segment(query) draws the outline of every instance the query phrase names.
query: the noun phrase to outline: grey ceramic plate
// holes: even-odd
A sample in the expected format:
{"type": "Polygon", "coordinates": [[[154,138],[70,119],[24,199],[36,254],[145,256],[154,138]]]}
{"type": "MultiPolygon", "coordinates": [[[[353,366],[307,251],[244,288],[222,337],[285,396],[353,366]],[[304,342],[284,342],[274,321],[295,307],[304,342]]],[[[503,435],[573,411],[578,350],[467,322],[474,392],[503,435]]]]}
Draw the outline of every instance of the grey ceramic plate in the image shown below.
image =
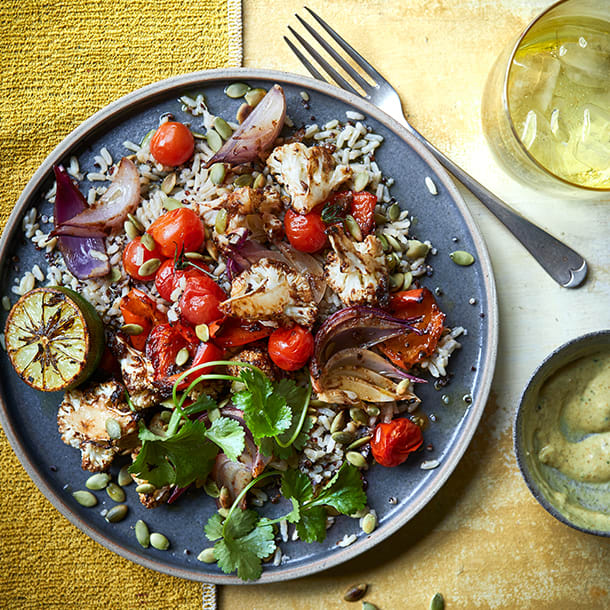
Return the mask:
{"type": "MultiPolygon", "coordinates": [[[[201,131],[200,121],[181,111],[179,96],[204,90],[211,112],[232,119],[241,101],[228,99],[222,91],[228,83],[237,80],[265,88],[279,82],[285,89],[289,113],[296,126],[315,121],[321,124],[335,118],[346,120],[345,110],[356,110],[366,115],[366,123],[386,139],[375,157],[386,176],[396,178],[391,194],[417,218],[411,234],[431,240],[439,252],[430,258],[435,271],[422,282],[431,289],[442,289],[438,299],[450,326],[463,325],[468,331],[461,350],[452,356],[450,384],[440,392],[430,384],[418,388],[426,415],[434,414],[437,420],[425,430],[425,442],[434,448],[411,457],[406,464],[390,470],[375,466],[368,471],[368,497],[379,518],[379,526],[371,536],[360,533],[357,520],[339,518],[324,543],[291,542],[282,546],[289,559],[279,567],[266,566],[259,583],[280,581],[310,574],[339,564],[383,541],[421,510],[452,473],[476,429],[488,395],[496,357],[497,331],[496,298],[491,266],[483,240],[460,195],[444,170],[406,130],[366,101],[315,80],[285,73],[251,70],[227,70],[196,73],[169,79],[129,94],[96,114],[67,137],[48,157],[30,181],[12,213],[0,244],[2,294],[9,294],[14,278],[44,259],[22,234],[21,218],[31,206],[50,214],[44,195],[52,184],[52,165],[77,154],[83,169],[93,171],[93,156],[105,145],[115,160],[128,153],[121,144],[126,140],[138,141],[158,123],[159,116],[167,111],[201,131]],[[469,267],[459,267],[450,260],[449,253],[459,248],[473,253],[477,262],[469,267]],[[359,535],[352,545],[343,549],[335,545],[346,533],[359,535]],[[424,177],[430,176],[439,188],[435,197],[425,187],[424,177]],[[439,459],[439,467],[426,471],[419,467],[424,460],[439,459]],[[299,92],[307,91],[312,99],[305,105],[299,92]],[[441,402],[442,393],[451,397],[448,406],[441,402]],[[467,393],[473,397],[470,404],[462,399],[467,393]]],[[[0,357],[1,421],[13,448],[36,485],[64,516],[96,541],[132,561],[175,576],[216,583],[240,583],[236,577],[224,575],[216,566],[198,563],[195,555],[207,545],[202,528],[215,509],[212,500],[200,493],[187,493],[176,504],[146,511],[137,500],[133,485],[127,488],[129,515],[122,523],[108,524],[99,513],[113,503],[100,491],[98,507],[89,510],[77,504],[65,487],[82,488],[88,475],[80,469],[80,452],[63,444],[56,429],[56,410],[61,396],[37,393],[21,382],[14,373],[4,351],[0,357]],[[133,525],[142,517],[152,529],[165,533],[173,544],[167,552],[141,548],[135,540],[133,525]]]]}

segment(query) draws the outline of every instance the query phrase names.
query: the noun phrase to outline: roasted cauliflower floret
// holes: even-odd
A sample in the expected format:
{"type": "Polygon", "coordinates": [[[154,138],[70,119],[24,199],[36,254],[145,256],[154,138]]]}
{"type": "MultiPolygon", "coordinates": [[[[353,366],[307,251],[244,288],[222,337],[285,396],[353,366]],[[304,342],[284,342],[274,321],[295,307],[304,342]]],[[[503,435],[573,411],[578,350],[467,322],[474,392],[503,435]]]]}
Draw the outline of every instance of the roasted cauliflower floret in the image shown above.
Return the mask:
{"type": "Polygon", "coordinates": [[[381,243],[375,235],[369,235],[361,242],[356,242],[347,237],[341,226],[333,225],[328,230],[329,238],[333,251],[328,254],[325,266],[325,276],[327,283],[338,295],[343,303],[348,306],[359,305],[384,306],[388,300],[388,273],[381,243]]]}
{"type": "Polygon", "coordinates": [[[112,380],[82,390],[76,389],[67,391],[58,411],[58,428],[64,443],[81,450],[83,469],[93,472],[106,470],[116,455],[123,450],[130,448],[136,440],[137,424],[137,415],[131,411],[125,399],[125,387],[116,381],[112,380]],[[114,420],[121,435],[116,438],[111,438],[107,428],[116,427],[115,423],[107,426],[107,420],[114,420]]]}
{"type": "Polygon", "coordinates": [[[317,313],[317,308],[308,280],[285,263],[267,258],[262,258],[232,281],[231,297],[219,305],[222,312],[228,315],[247,320],[259,321],[261,320],[274,321],[286,327],[296,323],[309,328],[314,323],[317,313]]]}
{"type": "Polygon", "coordinates": [[[267,160],[267,165],[278,182],[282,184],[291,198],[291,207],[300,214],[306,214],[329,197],[330,193],[351,176],[351,169],[344,165],[337,165],[331,153],[327,148],[319,146],[308,147],[301,143],[296,142],[275,148],[267,160]]]}
{"type": "MultiPolygon", "coordinates": [[[[258,345],[252,345],[247,348],[240,351],[232,356],[232,360],[253,364],[265,373],[271,379],[276,381],[279,377],[279,373],[278,369],[269,356],[267,348],[258,345]]],[[[242,367],[236,366],[228,366],[228,373],[235,376],[239,375],[242,367]]]]}

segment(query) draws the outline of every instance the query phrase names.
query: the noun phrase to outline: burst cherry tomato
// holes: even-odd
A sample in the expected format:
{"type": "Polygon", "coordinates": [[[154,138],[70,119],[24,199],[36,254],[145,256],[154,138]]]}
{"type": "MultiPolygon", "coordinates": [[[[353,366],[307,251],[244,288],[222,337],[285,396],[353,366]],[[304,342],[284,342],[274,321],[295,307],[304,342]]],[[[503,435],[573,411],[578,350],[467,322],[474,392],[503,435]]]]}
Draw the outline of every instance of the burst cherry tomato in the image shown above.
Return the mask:
{"type": "MultiPolygon", "coordinates": [[[[213,343],[209,342],[199,344],[192,362],[189,366],[190,368],[210,362],[224,359],[224,351],[213,343]]],[[[199,376],[213,372],[213,367],[205,367],[190,374],[187,379],[188,384],[192,383],[199,376]]],[[[182,383],[179,389],[182,389],[182,383]]]]}
{"type": "Polygon", "coordinates": [[[143,263],[154,258],[161,259],[162,255],[157,243],[152,251],[143,245],[139,236],[128,243],[123,252],[123,266],[126,272],[134,279],[138,281],[147,281],[152,280],[155,276],[154,272],[144,276],[140,275],[139,270],[143,263]]]}
{"type": "Polygon", "coordinates": [[[321,216],[322,206],[317,206],[310,213],[303,215],[290,210],[286,211],[284,222],[286,235],[291,245],[297,250],[309,253],[313,253],[323,248],[327,241],[326,230],[326,224],[322,221],[321,216]]]}
{"type": "Polygon", "coordinates": [[[186,326],[179,323],[172,325],[168,323],[155,326],[151,331],[146,342],[146,356],[153,366],[155,380],[163,380],[178,372],[178,368],[176,364],[176,356],[181,349],[186,347],[191,357],[195,355],[199,342],[192,328],[186,326]]]}
{"type": "Polygon", "coordinates": [[[224,348],[229,348],[242,346],[267,337],[272,334],[273,328],[263,325],[259,322],[252,322],[233,318],[229,318],[210,325],[209,330],[216,344],[224,348]]]}
{"type": "Polygon", "coordinates": [[[200,250],[205,241],[204,225],[197,213],[188,208],[177,208],[162,215],[148,228],[148,232],[159,246],[162,255],[167,258],[173,258],[176,253],[181,253],[183,248],[187,252],[195,252],[200,250]]]}
{"type": "Polygon", "coordinates": [[[139,350],[144,350],[148,334],[155,325],[166,322],[166,316],[158,310],[153,300],[140,290],[133,288],[122,298],[119,306],[126,324],[137,324],[143,328],[141,334],[129,336],[133,347],[139,350]]]}
{"type": "Polygon", "coordinates": [[[168,121],[162,124],[155,132],[150,142],[150,152],[157,162],[167,166],[178,166],[186,162],[193,155],[194,149],[194,138],[190,130],[182,123],[168,121]]]}
{"type": "MultiPolygon", "coordinates": [[[[181,278],[201,277],[206,275],[201,270],[195,267],[189,266],[185,269],[176,269],[174,259],[168,259],[162,263],[155,277],[155,285],[160,296],[167,301],[171,301],[171,295],[178,286],[181,278]]],[[[207,271],[209,267],[197,260],[197,266],[207,271]]]]}
{"type": "Polygon", "coordinates": [[[359,192],[354,192],[353,195],[350,209],[350,213],[354,218],[359,226],[364,237],[368,235],[375,225],[374,216],[374,212],[377,202],[377,197],[373,194],[364,191],[359,192]]]}
{"type": "Polygon", "coordinates": [[[179,305],[180,311],[184,319],[191,324],[195,326],[199,324],[208,324],[223,317],[222,313],[219,309],[219,305],[222,301],[226,300],[227,296],[221,288],[210,278],[202,274],[201,275],[188,277],[186,286],[180,298],[179,305]]]}
{"type": "Polygon", "coordinates": [[[380,423],[376,426],[373,437],[370,444],[373,456],[378,463],[386,467],[391,467],[396,466],[404,462],[408,458],[409,454],[421,447],[423,440],[421,428],[407,418],[397,418],[388,423],[380,423]]]}
{"type": "Polygon", "coordinates": [[[288,329],[278,329],[273,332],[269,339],[268,349],[269,355],[274,363],[280,368],[287,371],[293,371],[302,368],[312,356],[314,348],[314,340],[312,334],[306,329],[298,325],[288,329]]]}

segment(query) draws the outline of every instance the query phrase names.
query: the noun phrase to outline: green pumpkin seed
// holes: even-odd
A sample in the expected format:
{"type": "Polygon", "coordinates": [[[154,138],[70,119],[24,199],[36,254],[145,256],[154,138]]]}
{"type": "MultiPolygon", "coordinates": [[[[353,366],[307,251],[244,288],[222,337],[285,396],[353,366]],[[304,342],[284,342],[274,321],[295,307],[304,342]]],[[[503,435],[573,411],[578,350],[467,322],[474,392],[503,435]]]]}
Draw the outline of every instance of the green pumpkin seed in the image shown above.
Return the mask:
{"type": "Polygon", "coordinates": [[[378,234],[380,235],[376,235],[377,239],[380,241],[382,248],[384,252],[389,252],[390,248],[389,244],[386,238],[383,234],[378,234]]]}
{"type": "Polygon", "coordinates": [[[331,434],[343,429],[345,425],[345,412],[342,410],[334,417],[331,424],[330,429],[331,434]]]}
{"type": "Polygon", "coordinates": [[[105,520],[111,523],[115,523],[121,521],[126,517],[128,510],[128,506],[124,504],[120,504],[113,507],[109,510],[105,516],[105,520]]]}
{"type": "Polygon", "coordinates": [[[339,432],[334,432],[331,436],[333,440],[337,443],[342,444],[347,444],[351,443],[354,439],[354,435],[352,433],[345,431],[337,431],[339,432]]]}
{"type": "Polygon", "coordinates": [[[253,183],[253,188],[258,189],[265,187],[267,183],[266,177],[263,173],[259,173],[256,177],[253,183]]]}
{"type": "Polygon", "coordinates": [[[106,488],[111,479],[110,475],[106,473],[96,473],[88,478],[85,484],[88,489],[96,491],[102,490],[106,488]]]}
{"type": "Polygon", "coordinates": [[[205,493],[209,496],[213,498],[218,498],[220,494],[220,491],[215,481],[208,479],[203,486],[205,493]]]}
{"type": "Polygon", "coordinates": [[[363,519],[362,524],[362,529],[365,534],[371,534],[375,529],[377,525],[377,520],[376,516],[372,513],[368,513],[363,519]]]}
{"type": "Polygon", "coordinates": [[[253,176],[250,174],[242,174],[235,179],[233,183],[235,187],[242,187],[251,186],[253,182],[253,176]]]}
{"type": "Polygon", "coordinates": [[[344,220],[344,225],[351,235],[356,241],[362,241],[363,238],[361,229],[354,217],[348,213],[344,220]]]}
{"type": "Polygon", "coordinates": [[[236,119],[239,124],[243,123],[249,115],[253,109],[249,104],[244,102],[239,108],[236,114],[236,119]]]}
{"type": "Polygon", "coordinates": [[[412,283],[413,279],[412,272],[408,272],[404,274],[404,279],[402,289],[405,290],[409,289],[412,283]]]}
{"type": "Polygon", "coordinates": [[[323,407],[327,407],[328,403],[322,400],[316,399],[311,399],[308,406],[316,408],[323,407]]]}
{"type": "Polygon", "coordinates": [[[124,502],[126,497],[125,492],[120,486],[115,483],[111,483],[106,487],[106,492],[111,499],[116,502],[124,502]]]}
{"type": "Polygon", "coordinates": [[[128,220],[124,222],[124,230],[129,239],[132,240],[136,239],[140,234],[131,221],[128,220]]]}
{"type": "Polygon", "coordinates": [[[134,481],[129,472],[129,466],[125,464],[120,470],[117,476],[117,481],[120,486],[123,487],[130,485],[134,481]]]}
{"type": "Polygon", "coordinates": [[[387,240],[390,247],[396,252],[402,252],[403,248],[403,247],[397,239],[391,235],[387,234],[384,234],[387,240]]]}
{"type": "Polygon", "coordinates": [[[214,152],[218,152],[223,144],[222,138],[220,136],[214,129],[209,129],[206,134],[206,138],[208,145],[212,150],[214,152]]]}
{"type": "Polygon", "coordinates": [[[142,224],[134,215],[130,213],[130,214],[127,215],[128,220],[132,223],[134,227],[138,232],[138,233],[142,233],[145,231],[145,227],[142,224]]]}
{"type": "Polygon", "coordinates": [[[368,588],[368,585],[364,583],[353,585],[347,589],[343,597],[344,601],[353,602],[360,600],[365,595],[368,588]]]}
{"type": "Polygon", "coordinates": [[[459,250],[451,253],[450,256],[451,260],[458,265],[463,266],[467,266],[472,265],[475,259],[469,252],[459,250]]]}
{"type": "Polygon", "coordinates": [[[197,557],[199,561],[210,564],[216,561],[214,547],[210,547],[203,550],[197,557]]]}
{"type": "Polygon", "coordinates": [[[200,324],[195,327],[195,332],[198,339],[204,343],[208,341],[210,337],[209,330],[207,324],[200,324]]]}
{"type": "Polygon", "coordinates": [[[348,451],[345,456],[347,461],[354,466],[359,469],[367,469],[368,465],[367,461],[361,453],[353,451],[348,451]]]}
{"type": "Polygon", "coordinates": [[[376,417],[380,414],[380,410],[377,406],[373,405],[369,405],[365,407],[366,414],[370,416],[368,417],[376,417]]]}
{"type": "Polygon", "coordinates": [[[225,178],[226,173],[226,169],[224,163],[214,163],[210,168],[209,176],[212,183],[216,185],[219,185],[223,183],[225,178]]]}
{"type": "Polygon", "coordinates": [[[140,324],[131,323],[129,324],[125,324],[120,327],[120,330],[124,333],[130,336],[137,336],[143,332],[143,328],[140,324]]]}
{"type": "Polygon", "coordinates": [[[120,280],[122,276],[121,272],[117,267],[113,267],[110,272],[109,276],[109,280],[114,283],[120,280]]]}
{"type": "Polygon", "coordinates": [[[233,131],[229,124],[221,117],[215,117],[213,124],[215,130],[216,130],[223,140],[228,140],[233,133],[233,131]]]}
{"type": "Polygon", "coordinates": [[[357,423],[364,424],[368,424],[368,418],[366,414],[362,409],[355,407],[349,409],[349,413],[352,420],[357,423]]]}
{"type": "Polygon", "coordinates": [[[229,98],[235,99],[243,97],[251,88],[250,86],[244,83],[236,82],[229,85],[225,88],[224,92],[229,98]]]}
{"type": "Polygon", "coordinates": [[[370,435],[366,435],[356,440],[349,445],[345,448],[349,451],[354,450],[363,446],[369,442],[371,440],[372,436],[370,435]]]}
{"type": "Polygon", "coordinates": [[[401,211],[399,205],[396,203],[394,203],[388,208],[387,213],[388,217],[391,221],[395,221],[399,219],[401,211]]]}
{"type": "Polygon", "coordinates": [[[218,260],[218,251],[212,239],[206,239],[205,245],[206,249],[206,251],[213,260],[216,261],[218,260]]]}
{"type": "Polygon", "coordinates": [[[407,258],[413,259],[417,259],[427,256],[429,249],[429,245],[425,244],[418,240],[409,240],[407,250],[405,254],[407,258]]]}
{"type": "Polygon", "coordinates": [[[440,593],[436,593],[431,600],[430,605],[430,610],[444,610],[445,606],[443,595],[440,593]]]}
{"type": "Polygon", "coordinates": [[[111,418],[107,418],[105,422],[105,428],[110,438],[114,440],[121,438],[122,433],[120,423],[116,420],[111,418]]]}
{"type": "Polygon", "coordinates": [[[397,272],[399,273],[392,274],[389,279],[390,279],[389,284],[390,290],[394,292],[395,291],[401,290],[404,282],[404,274],[401,272],[397,272]]]}
{"type": "Polygon", "coordinates": [[[153,129],[148,132],[147,132],[140,143],[140,147],[143,147],[149,143],[156,130],[154,129],[153,129]]]}
{"type": "Polygon", "coordinates": [[[176,185],[177,177],[175,173],[169,173],[163,180],[161,184],[161,189],[165,194],[169,194],[173,189],[176,185]]]}
{"type": "Polygon", "coordinates": [[[300,94],[301,98],[306,102],[307,102],[311,99],[310,98],[309,94],[305,91],[301,91],[300,94]]]}
{"type": "Polygon", "coordinates": [[[356,173],[353,179],[353,187],[355,191],[359,192],[363,190],[367,185],[369,181],[370,177],[368,171],[362,171],[356,173]]]}
{"type": "Polygon", "coordinates": [[[386,256],[386,263],[388,270],[390,273],[394,271],[398,266],[400,262],[399,258],[395,252],[393,252],[387,255],[386,256]]]}
{"type": "Polygon", "coordinates": [[[155,549],[160,550],[167,550],[170,545],[169,541],[166,536],[157,532],[153,532],[155,533],[150,534],[150,543],[155,549]]]}
{"type": "Polygon", "coordinates": [[[152,484],[148,483],[142,483],[137,486],[135,490],[137,493],[146,494],[154,493],[156,491],[156,487],[152,484]]]}
{"type": "Polygon", "coordinates": [[[247,92],[244,96],[245,101],[252,107],[256,107],[265,96],[268,92],[264,89],[260,88],[255,88],[247,92]]]}
{"type": "Polygon", "coordinates": [[[172,412],[168,411],[162,411],[159,416],[162,422],[165,423],[169,423],[169,420],[170,422],[172,416],[172,412]]]}
{"type": "Polygon", "coordinates": [[[374,214],[374,218],[376,225],[381,225],[387,223],[388,221],[387,217],[383,213],[375,212],[374,214]]]}
{"type": "Polygon", "coordinates": [[[148,233],[144,233],[141,238],[141,242],[144,247],[149,251],[151,252],[155,250],[156,244],[153,237],[148,233]]]}
{"type": "Polygon", "coordinates": [[[222,208],[218,212],[216,216],[215,223],[215,230],[217,234],[222,235],[225,233],[227,227],[228,221],[228,213],[226,209],[222,208]]]}
{"type": "Polygon", "coordinates": [[[369,602],[365,601],[363,601],[362,606],[362,610],[379,610],[377,606],[369,602]]]}
{"type": "Polygon", "coordinates": [[[153,275],[158,270],[161,265],[161,260],[157,258],[152,258],[142,264],[139,268],[138,273],[141,277],[145,277],[153,275]]]}
{"type": "Polygon", "coordinates": [[[409,390],[411,384],[411,380],[407,379],[403,379],[397,384],[396,389],[396,394],[399,396],[406,394],[409,390]]]}
{"type": "Polygon", "coordinates": [[[164,200],[163,204],[163,208],[167,211],[172,211],[172,210],[184,207],[182,203],[176,199],[171,197],[168,197],[164,200]]]}
{"type": "Polygon", "coordinates": [[[150,544],[150,534],[149,529],[146,523],[142,520],[138,520],[135,525],[135,532],[136,538],[139,544],[144,548],[148,548],[150,544]]]}
{"type": "Polygon", "coordinates": [[[209,410],[208,415],[209,421],[212,422],[219,418],[221,415],[219,409],[216,408],[209,410]]]}
{"type": "Polygon", "coordinates": [[[190,354],[188,348],[184,347],[179,350],[179,351],[176,356],[175,361],[176,365],[180,367],[184,365],[188,360],[190,356],[190,354]]]}
{"type": "Polygon", "coordinates": [[[79,490],[72,493],[75,500],[81,505],[85,507],[94,507],[98,502],[96,496],[89,491],[79,490]]]}

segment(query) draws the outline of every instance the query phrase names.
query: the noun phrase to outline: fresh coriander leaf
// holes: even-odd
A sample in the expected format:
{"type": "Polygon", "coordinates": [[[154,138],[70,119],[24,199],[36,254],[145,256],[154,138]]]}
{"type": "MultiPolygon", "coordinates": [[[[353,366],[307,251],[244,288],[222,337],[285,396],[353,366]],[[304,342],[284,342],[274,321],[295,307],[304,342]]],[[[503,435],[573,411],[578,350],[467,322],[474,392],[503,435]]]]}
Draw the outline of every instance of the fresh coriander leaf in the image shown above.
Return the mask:
{"type": "Polygon", "coordinates": [[[306,510],[302,510],[300,521],[295,525],[300,539],[306,542],[323,542],[326,537],[326,528],[327,514],[326,509],[322,506],[313,506],[306,510]]]}
{"type": "Polygon", "coordinates": [[[218,406],[216,402],[209,395],[202,394],[194,402],[187,406],[182,408],[186,415],[190,415],[206,411],[212,410],[218,406]]]}
{"type": "Polygon", "coordinates": [[[236,420],[225,417],[220,417],[214,421],[206,433],[207,438],[220,447],[230,460],[236,461],[244,449],[245,432],[241,424],[236,420]]]}
{"type": "Polygon", "coordinates": [[[313,494],[313,490],[311,482],[307,475],[297,470],[288,470],[282,475],[281,490],[281,494],[286,498],[294,498],[298,503],[303,503],[311,499],[313,494]]]}
{"type": "Polygon", "coordinates": [[[230,518],[225,521],[224,526],[224,536],[234,539],[244,536],[254,529],[259,519],[259,516],[257,512],[253,510],[242,510],[238,508],[232,512],[230,518]]]}
{"type": "Polygon", "coordinates": [[[139,429],[138,436],[141,441],[157,441],[164,440],[167,438],[164,436],[160,436],[149,430],[141,420],[139,423],[139,429]]]}
{"type": "Polygon", "coordinates": [[[205,533],[208,540],[213,541],[217,540],[223,537],[223,522],[222,518],[220,514],[216,512],[209,518],[204,528],[205,533]]]}
{"type": "Polygon", "coordinates": [[[366,506],[367,499],[363,488],[361,475],[357,468],[345,462],[336,474],[316,497],[305,506],[317,506],[324,505],[331,506],[341,513],[349,515],[354,513],[360,510],[366,506]]]}

